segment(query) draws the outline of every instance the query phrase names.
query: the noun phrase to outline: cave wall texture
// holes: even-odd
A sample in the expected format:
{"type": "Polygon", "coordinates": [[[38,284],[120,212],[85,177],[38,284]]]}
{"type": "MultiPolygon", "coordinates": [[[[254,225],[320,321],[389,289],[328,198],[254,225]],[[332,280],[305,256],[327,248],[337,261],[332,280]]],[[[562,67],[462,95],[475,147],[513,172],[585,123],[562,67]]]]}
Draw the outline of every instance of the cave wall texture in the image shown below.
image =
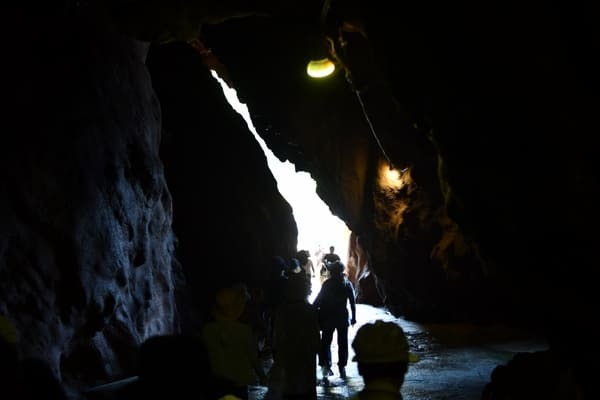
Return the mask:
{"type": "Polygon", "coordinates": [[[352,74],[352,87],[341,70],[328,81],[310,81],[303,71],[310,43],[319,37],[320,2],[206,2],[157,0],[149,3],[127,1],[29,4],[4,10],[3,36],[8,38],[1,70],[4,94],[2,145],[0,149],[0,311],[18,328],[21,353],[45,357],[63,380],[77,386],[89,385],[132,371],[132,350],[150,335],[193,330],[202,321],[206,296],[225,279],[240,279],[260,287],[271,255],[293,255],[297,232],[290,207],[279,194],[264,157],[239,115],[228,106],[203,57],[186,42],[199,36],[248,107],[258,131],[277,156],[312,174],[320,196],[352,231],[352,278],[361,285],[364,302],[383,303],[395,314],[422,321],[510,321],[541,328],[554,346],[576,362],[590,362],[596,352],[568,353],[571,343],[596,337],[594,301],[598,215],[597,149],[593,143],[598,123],[598,62],[592,55],[600,49],[596,14],[583,3],[486,4],[464,1],[444,6],[431,2],[398,4],[393,13],[385,1],[331,2],[326,28],[345,26],[338,54],[352,74]],[[402,170],[401,183],[383,180],[389,161],[402,170]],[[377,145],[353,88],[357,89],[386,154],[377,145]]]}
{"type": "Polygon", "coordinates": [[[140,342],[152,335],[175,332],[178,328],[174,290],[182,271],[174,267],[174,237],[172,229],[172,203],[159,154],[161,111],[142,57],[148,47],[109,31],[95,20],[56,18],[15,13],[11,15],[14,25],[7,24],[6,29],[19,27],[24,33],[10,41],[2,67],[2,85],[6,90],[4,96],[0,210],[2,217],[0,240],[0,312],[10,318],[19,332],[19,345],[22,357],[42,357],[68,383],[102,381],[131,369],[134,361],[131,356],[140,342]]]}

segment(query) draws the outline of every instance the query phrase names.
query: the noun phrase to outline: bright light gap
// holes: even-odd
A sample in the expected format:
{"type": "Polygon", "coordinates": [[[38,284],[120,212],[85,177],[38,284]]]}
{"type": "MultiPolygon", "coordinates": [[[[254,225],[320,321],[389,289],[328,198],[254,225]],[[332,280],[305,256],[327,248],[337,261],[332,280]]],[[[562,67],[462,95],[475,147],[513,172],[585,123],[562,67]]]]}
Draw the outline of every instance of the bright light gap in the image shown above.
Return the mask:
{"type": "Polygon", "coordinates": [[[266,156],[268,165],[277,182],[279,191],[292,207],[298,230],[298,250],[303,249],[310,250],[316,268],[318,264],[315,255],[320,251],[324,253],[328,252],[330,244],[335,246],[335,251],[341,257],[343,261],[347,263],[348,243],[350,232],[345,223],[331,213],[328,207],[319,197],[316,193],[316,183],[308,172],[296,172],[294,164],[287,161],[281,162],[266,145],[264,141],[257,133],[250,116],[247,106],[239,101],[235,90],[227,86],[214,70],[211,70],[212,75],[220,84],[226,98],[232,107],[236,111],[243,117],[252,133],[266,156]]]}

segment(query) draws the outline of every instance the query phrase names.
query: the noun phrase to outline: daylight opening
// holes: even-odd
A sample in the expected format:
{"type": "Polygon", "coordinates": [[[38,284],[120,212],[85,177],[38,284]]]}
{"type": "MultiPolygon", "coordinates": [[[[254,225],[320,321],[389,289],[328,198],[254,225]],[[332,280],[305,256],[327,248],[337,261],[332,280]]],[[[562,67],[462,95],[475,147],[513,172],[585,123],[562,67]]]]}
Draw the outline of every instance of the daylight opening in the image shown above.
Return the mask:
{"type": "Polygon", "coordinates": [[[295,166],[288,161],[282,162],[277,158],[267,146],[263,139],[258,135],[250,117],[247,106],[239,101],[235,90],[229,87],[218,75],[215,71],[211,70],[212,75],[220,84],[226,98],[232,107],[236,111],[243,117],[252,133],[266,156],[268,165],[277,182],[278,190],[291,206],[298,229],[298,250],[304,249],[310,251],[315,267],[317,267],[321,256],[329,251],[329,246],[335,246],[335,252],[341,257],[343,262],[347,263],[350,232],[345,223],[331,213],[328,207],[316,193],[316,183],[308,172],[296,172],[295,166]]]}

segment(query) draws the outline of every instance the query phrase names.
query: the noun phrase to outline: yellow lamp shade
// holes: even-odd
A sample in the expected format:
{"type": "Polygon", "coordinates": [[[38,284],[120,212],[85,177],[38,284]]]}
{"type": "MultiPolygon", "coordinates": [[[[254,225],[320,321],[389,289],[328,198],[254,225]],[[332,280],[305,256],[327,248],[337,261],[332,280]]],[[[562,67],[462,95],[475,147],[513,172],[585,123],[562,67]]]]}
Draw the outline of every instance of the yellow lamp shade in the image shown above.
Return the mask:
{"type": "Polygon", "coordinates": [[[328,76],[332,74],[335,70],[335,64],[328,58],[324,58],[319,60],[312,60],[308,63],[307,68],[307,73],[310,77],[315,78],[323,78],[328,76]]]}

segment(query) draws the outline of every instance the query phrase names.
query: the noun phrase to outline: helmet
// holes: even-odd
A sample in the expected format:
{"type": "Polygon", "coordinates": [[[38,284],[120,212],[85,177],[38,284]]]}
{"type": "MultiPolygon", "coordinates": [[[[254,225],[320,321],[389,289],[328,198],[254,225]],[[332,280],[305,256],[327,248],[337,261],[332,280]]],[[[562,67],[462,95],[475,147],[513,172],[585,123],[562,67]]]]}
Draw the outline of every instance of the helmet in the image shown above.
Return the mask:
{"type": "Polygon", "coordinates": [[[403,362],[409,362],[416,361],[416,357],[408,352],[408,341],[402,328],[397,323],[378,320],[373,323],[368,323],[362,326],[357,332],[352,344],[355,354],[352,361],[357,361],[361,363],[380,363],[403,362]]]}
{"type": "Polygon", "coordinates": [[[217,320],[224,321],[222,320],[231,321],[237,320],[243,313],[246,305],[247,296],[242,287],[238,285],[234,285],[234,286],[223,288],[218,291],[216,295],[216,303],[213,309],[213,314],[217,320]]]}
{"type": "Polygon", "coordinates": [[[338,260],[339,261],[327,262],[326,265],[327,270],[334,274],[342,274],[345,268],[345,266],[342,262],[338,260]]]}
{"type": "Polygon", "coordinates": [[[12,345],[16,344],[18,338],[17,332],[13,324],[4,316],[0,315],[0,340],[12,345]]]}

